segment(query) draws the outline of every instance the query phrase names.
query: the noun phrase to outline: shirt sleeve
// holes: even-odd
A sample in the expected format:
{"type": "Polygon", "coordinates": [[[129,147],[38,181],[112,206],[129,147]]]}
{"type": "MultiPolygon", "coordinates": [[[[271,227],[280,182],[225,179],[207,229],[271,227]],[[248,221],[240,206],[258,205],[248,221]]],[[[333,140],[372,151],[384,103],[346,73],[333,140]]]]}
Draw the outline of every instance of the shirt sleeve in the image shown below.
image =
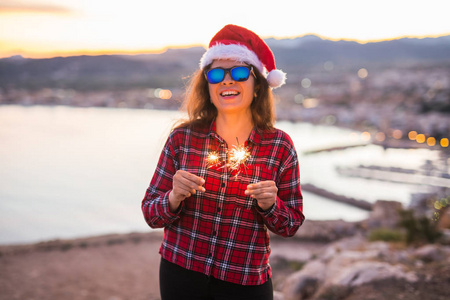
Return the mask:
{"type": "Polygon", "coordinates": [[[281,173],[277,184],[278,192],[276,202],[269,210],[264,211],[257,207],[258,212],[262,217],[268,229],[277,234],[286,237],[293,236],[304,222],[305,218],[302,211],[303,209],[303,199],[300,186],[300,173],[297,155],[295,149],[292,147],[289,151],[289,155],[286,155],[287,159],[282,165],[281,173]]]}
{"type": "Polygon", "coordinates": [[[175,213],[170,212],[169,207],[169,201],[168,196],[172,189],[172,180],[177,168],[176,156],[173,145],[173,135],[171,134],[166,142],[166,143],[161,154],[152,179],[141,205],[144,217],[148,225],[153,228],[161,228],[166,226],[177,220],[182,209],[183,201],[175,213]]]}

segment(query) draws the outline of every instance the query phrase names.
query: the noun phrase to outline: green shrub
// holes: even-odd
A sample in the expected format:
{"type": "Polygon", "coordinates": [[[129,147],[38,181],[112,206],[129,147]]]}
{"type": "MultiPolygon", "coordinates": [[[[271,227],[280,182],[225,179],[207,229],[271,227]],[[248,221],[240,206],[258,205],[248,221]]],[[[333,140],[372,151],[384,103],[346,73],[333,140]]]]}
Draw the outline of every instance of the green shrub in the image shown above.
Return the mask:
{"type": "Polygon", "coordinates": [[[409,244],[414,244],[433,243],[442,235],[439,231],[436,226],[436,222],[432,221],[425,216],[416,217],[413,210],[401,210],[400,213],[400,226],[406,230],[406,242],[409,244]]]}
{"type": "Polygon", "coordinates": [[[384,228],[379,228],[371,231],[369,235],[369,240],[372,241],[376,241],[395,242],[401,242],[405,240],[405,234],[399,230],[396,230],[384,228]]]}

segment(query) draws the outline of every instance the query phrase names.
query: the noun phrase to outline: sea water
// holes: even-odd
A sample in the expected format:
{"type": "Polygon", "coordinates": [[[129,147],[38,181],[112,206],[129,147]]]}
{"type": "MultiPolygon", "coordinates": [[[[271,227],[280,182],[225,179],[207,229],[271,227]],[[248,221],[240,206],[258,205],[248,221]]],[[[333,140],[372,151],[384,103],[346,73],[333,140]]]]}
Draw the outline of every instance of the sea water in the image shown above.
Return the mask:
{"type": "MultiPolygon", "coordinates": [[[[145,224],[140,207],[141,202],[152,176],[163,146],[174,122],[182,116],[181,112],[141,109],[86,108],[38,106],[25,107],[24,106],[0,106],[0,244],[26,243],[59,238],[70,238],[112,233],[152,230],[145,224]]],[[[437,152],[423,149],[384,149],[378,146],[370,145],[342,150],[306,154],[312,150],[361,143],[354,131],[328,126],[317,126],[305,123],[278,122],[277,127],[287,132],[293,140],[299,156],[302,183],[309,183],[337,194],[373,202],[379,199],[394,200],[407,204],[412,193],[423,191],[424,187],[340,176],[335,169],[340,166],[376,165],[418,168],[428,159],[438,158],[437,152]]],[[[341,219],[349,221],[363,220],[369,212],[334,201],[304,191],[304,213],[309,220],[341,219]]]]}

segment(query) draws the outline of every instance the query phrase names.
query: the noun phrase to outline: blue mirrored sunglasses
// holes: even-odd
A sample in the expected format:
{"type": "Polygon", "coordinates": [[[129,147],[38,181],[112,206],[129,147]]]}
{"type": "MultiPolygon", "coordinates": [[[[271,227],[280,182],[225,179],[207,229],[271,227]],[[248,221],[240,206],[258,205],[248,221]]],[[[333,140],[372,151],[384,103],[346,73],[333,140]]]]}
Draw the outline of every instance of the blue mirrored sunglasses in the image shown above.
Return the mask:
{"type": "Polygon", "coordinates": [[[205,76],[208,82],[212,84],[216,84],[223,81],[227,73],[229,73],[231,77],[234,81],[240,81],[240,82],[248,80],[251,71],[253,73],[253,66],[236,66],[231,68],[222,68],[218,67],[205,71],[205,76]]]}

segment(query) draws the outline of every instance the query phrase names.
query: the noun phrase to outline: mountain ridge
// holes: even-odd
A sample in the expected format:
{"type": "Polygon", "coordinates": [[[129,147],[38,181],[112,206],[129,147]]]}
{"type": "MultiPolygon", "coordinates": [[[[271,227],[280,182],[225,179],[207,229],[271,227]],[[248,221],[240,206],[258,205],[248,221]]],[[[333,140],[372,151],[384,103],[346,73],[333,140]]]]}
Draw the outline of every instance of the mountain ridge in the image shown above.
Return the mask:
{"type": "MultiPolygon", "coordinates": [[[[0,59],[0,88],[13,88],[36,89],[45,87],[54,88],[68,88],[84,90],[115,89],[123,89],[153,86],[178,87],[185,85],[185,78],[197,70],[200,59],[205,51],[204,47],[191,47],[187,48],[168,48],[163,54],[147,53],[128,55],[119,54],[109,55],[85,55],[36,59],[17,56],[0,59]]],[[[365,43],[344,40],[334,41],[311,35],[291,39],[266,39],[276,58],[277,67],[294,76],[308,71],[327,62],[332,62],[335,67],[341,70],[358,69],[364,66],[375,68],[399,66],[407,64],[428,65],[445,65],[450,64],[450,35],[433,38],[404,38],[386,41],[365,43]]]]}

